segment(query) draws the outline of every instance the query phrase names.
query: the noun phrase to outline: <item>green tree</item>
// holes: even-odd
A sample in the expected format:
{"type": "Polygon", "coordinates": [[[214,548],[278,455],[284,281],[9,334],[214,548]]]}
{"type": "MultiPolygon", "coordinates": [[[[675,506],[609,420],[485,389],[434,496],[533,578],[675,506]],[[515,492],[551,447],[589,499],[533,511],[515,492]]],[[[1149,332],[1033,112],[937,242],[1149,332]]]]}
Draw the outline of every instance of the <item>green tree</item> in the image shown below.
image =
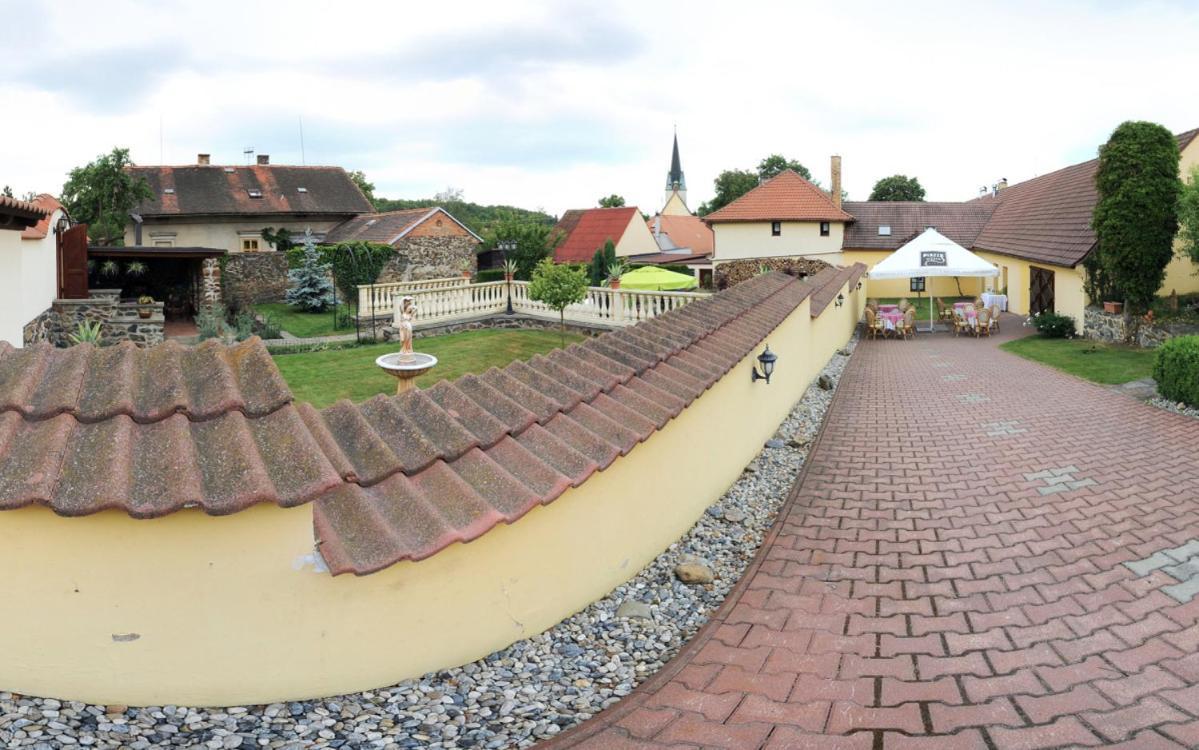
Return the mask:
{"type": "Polygon", "coordinates": [[[302,260],[298,268],[288,271],[290,285],[284,300],[289,304],[307,312],[321,312],[329,308],[333,303],[333,286],[329,278],[329,264],[323,260],[310,230],[305,233],[302,260]]]}
{"type": "Polygon", "coordinates": [[[588,283],[587,277],[582,269],[563,264],[556,264],[550,259],[546,258],[539,262],[535,268],[528,289],[530,298],[544,303],[559,312],[562,342],[565,346],[565,332],[564,311],[567,306],[583,301],[586,295],[588,283]]]}
{"type": "Polygon", "coordinates": [[[1165,269],[1173,256],[1173,241],[1178,228],[1178,213],[1181,184],[1179,177],[1179,151],[1176,139],[1170,131],[1156,123],[1128,121],[1118,126],[1107,143],[1100,148],[1096,183],[1098,198],[1091,220],[1097,237],[1095,262],[1123,295],[1127,312],[1142,312],[1148,309],[1163,281],[1165,269]]]}
{"type": "Polygon", "coordinates": [[[351,180],[361,191],[368,200],[374,205],[376,201],[374,194],[375,185],[367,179],[363,171],[360,170],[350,171],[349,176],[351,180]]]}
{"type": "Polygon", "coordinates": [[[515,278],[523,280],[529,280],[537,264],[544,259],[551,258],[555,248],[563,241],[564,235],[545,223],[523,219],[510,219],[497,224],[485,237],[484,250],[494,249],[499,241],[513,242],[516,246],[507,252],[507,258],[516,262],[517,268],[515,278]]]}
{"type": "Polygon", "coordinates": [[[0,195],[9,198],[14,198],[13,191],[9,185],[4,185],[2,189],[0,189],[0,195]]]}
{"type": "Polygon", "coordinates": [[[798,161],[790,160],[779,154],[771,154],[760,161],[757,168],[757,174],[761,180],[769,179],[789,169],[795,171],[807,180],[812,181],[812,176],[809,170],[798,161]]]}
{"type": "Polygon", "coordinates": [[[900,174],[897,174],[879,179],[875,184],[868,200],[873,201],[924,201],[925,195],[925,190],[916,178],[900,174]]]}
{"type": "Polygon", "coordinates": [[[625,206],[625,199],[621,196],[615,193],[608,196],[600,198],[598,202],[599,207],[604,208],[617,208],[625,206]]]}
{"type": "Polygon", "coordinates": [[[757,173],[746,170],[724,170],[714,181],[715,194],[711,199],[700,206],[697,212],[701,215],[706,215],[714,212],[743,196],[759,184],[759,178],[757,173]]]}
{"type": "Polygon", "coordinates": [[[142,202],[152,198],[153,194],[145,179],[134,175],[129,168],[133,166],[128,149],[115,148],[108,154],[102,155],[85,166],[72,169],[62,190],[62,202],[74,221],[88,224],[88,235],[92,242],[102,245],[123,245],[124,230],[132,209],[142,202]]]}
{"type": "Polygon", "coordinates": [[[608,239],[602,248],[597,248],[588,268],[589,281],[591,286],[600,286],[607,277],[607,269],[617,260],[614,242],[608,239]]]}
{"type": "Polygon", "coordinates": [[[1192,168],[1188,182],[1183,186],[1179,205],[1180,238],[1182,242],[1182,250],[1194,263],[1199,264],[1199,165],[1192,168]]]}
{"type": "Polygon", "coordinates": [[[291,231],[283,227],[276,231],[271,227],[266,227],[261,232],[262,239],[273,247],[276,251],[285,252],[298,245],[292,238],[291,231]]]}

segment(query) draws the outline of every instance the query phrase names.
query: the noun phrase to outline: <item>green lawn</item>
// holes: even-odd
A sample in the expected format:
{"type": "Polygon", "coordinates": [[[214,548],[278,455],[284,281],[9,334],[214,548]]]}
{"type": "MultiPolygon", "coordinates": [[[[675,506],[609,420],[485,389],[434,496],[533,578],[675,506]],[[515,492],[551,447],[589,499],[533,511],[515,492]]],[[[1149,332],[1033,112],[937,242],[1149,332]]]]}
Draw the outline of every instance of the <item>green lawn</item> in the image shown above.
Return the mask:
{"type": "Polygon", "coordinates": [[[1034,360],[1082,378],[1101,384],[1116,385],[1151,376],[1155,352],[1150,349],[1102,343],[1081,339],[1052,339],[1034,335],[1004,343],[1001,348],[1030,360],[1034,360]]]}
{"type": "MultiPolygon", "coordinates": [[[[929,300],[928,296],[918,297],[914,294],[905,297],[917,310],[916,314],[918,323],[927,323],[929,319],[929,300]]],[[[968,301],[972,302],[974,298],[970,297],[941,297],[942,302],[948,307],[959,301],[968,301]]],[[[879,305],[886,304],[898,304],[901,298],[878,298],[879,305]]],[[[934,301],[932,308],[933,315],[937,316],[937,309],[934,301]]]]}
{"type": "MultiPolygon", "coordinates": [[[[373,361],[380,355],[398,350],[398,343],[387,343],[334,350],[274,355],[275,362],[298,401],[306,401],[323,408],[344,397],[358,403],[380,393],[395,393],[396,381],[377,367],[373,361]]],[[[538,353],[544,353],[562,345],[558,331],[486,329],[419,339],[414,342],[415,350],[436,356],[440,362],[428,373],[416,380],[418,386],[427,387],[443,379],[454,379],[464,374],[481,372],[493,366],[502,367],[515,360],[527,359],[538,353]]],[[[579,334],[566,333],[567,344],[583,339],[579,334]]]]}
{"type": "MultiPolygon", "coordinates": [[[[265,303],[253,306],[259,314],[269,314],[280,329],[300,338],[328,336],[340,333],[351,333],[355,330],[352,326],[335,329],[332,310],[322,313],[312,313],[302,312],[285,303],[265,303]]],[[[349,308],[345,305],[339,305],[339,312],[344,316],[349,314],[349,308]]]]}

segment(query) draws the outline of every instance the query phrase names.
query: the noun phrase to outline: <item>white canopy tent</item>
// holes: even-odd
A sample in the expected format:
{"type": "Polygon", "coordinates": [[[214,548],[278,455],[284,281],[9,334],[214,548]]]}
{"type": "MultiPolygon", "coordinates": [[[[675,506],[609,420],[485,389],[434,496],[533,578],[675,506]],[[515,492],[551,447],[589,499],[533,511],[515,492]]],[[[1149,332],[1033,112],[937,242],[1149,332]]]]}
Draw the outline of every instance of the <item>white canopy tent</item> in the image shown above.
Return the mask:
{"type": "MultiPolygon", "coordinates": [[[[922,233],[876,264],[869,272],[869,279],[886,279],[945,276],[986,277],[999,275],[999,270],[990,263],[929,227],[922,233]]],[[[935,326],[935,317],[933,313],[933,299],[931,291],[929,295],[930,319],[930,332],[935,326]]]]}

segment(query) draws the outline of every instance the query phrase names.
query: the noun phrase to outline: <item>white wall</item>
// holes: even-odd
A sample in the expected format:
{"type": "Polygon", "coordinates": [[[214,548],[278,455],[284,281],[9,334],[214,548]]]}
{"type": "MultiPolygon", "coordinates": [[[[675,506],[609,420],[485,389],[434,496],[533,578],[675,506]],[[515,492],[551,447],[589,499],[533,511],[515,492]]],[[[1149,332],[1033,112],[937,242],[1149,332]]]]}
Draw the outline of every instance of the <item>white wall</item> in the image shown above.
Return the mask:
{"type": "MultiPolygon", "coordinates": [[[[202,247],[223,249],[231,253],[241,252],[241,238],[243,234],[259,238],[260,251],[272,250],[260,237],[262,229],[270,227],[277,231],[282,228],[288,229],[296,240],[301,239],[306,229],[310,227],[315,234],[322,235],[334,226],[341,223],[343,219],[331,220],[318,217],[311,220],[300,221],[267,217],[255,219],[245,219],[213,217],[208,219],[192,218],[162,221],[147,219],[142,227],[142,245],[153,246],[158,238],[152,235],[159,233],[175,233],[171,239],[175,247],[202,247]]],[[[124,238],[126,245],[135,245],[135,225],[129,223],[126,227],[124,238]]]]}
{"type": "Polygon", "coordinates": [[[782,222],[780,236],[773,236],[771,222],[762,222],[719,222],[712,225],[715,235],[715,247],[714,260],[718,261],[779,257],[811,257],[840,265],[842,261],[841,251],[844,234],[844,223],[831,221],[829,236],[820,237],[819,222],[782,222]]]}
{"type": "MultiPolygon", "coordinates": [[[[23,329],[26,324],[49,307],[57,292],[56,239],[53,232],[40,239],[21,239],[21,231],[0,230],[0,341],[6,341],[19,348],[23,341],[23,329]]],[[[50,219],[50,227],[54,226],[62,212],[57,210],[50,219]]]]}

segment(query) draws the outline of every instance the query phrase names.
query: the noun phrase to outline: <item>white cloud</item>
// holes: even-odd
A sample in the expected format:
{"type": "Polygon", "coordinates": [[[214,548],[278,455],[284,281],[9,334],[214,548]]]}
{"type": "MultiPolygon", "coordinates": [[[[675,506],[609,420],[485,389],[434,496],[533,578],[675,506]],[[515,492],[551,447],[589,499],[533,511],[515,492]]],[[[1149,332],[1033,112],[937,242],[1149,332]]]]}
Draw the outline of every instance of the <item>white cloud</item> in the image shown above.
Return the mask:
{"type": "Polygon", "coordinates": [[[673,123],[677,123],[692,206],[710,196],[712,179],[724,168],[749,167],[773,151],[801,160],[827,185],[829,154],[843,155],[846,189],[861,200],[880,176],[900,172],[918,176],[933,199],[964,199],[1003,176],[1014,182],[1089,157],[1114,126],[1124,119],[1156,120],[1177,131],[1199,126],[1193,102],[1193,41],[1199,31],[1199,12],[1189,3],[816,3],[719,2],[682,5],[615,0],[600,8],[585,3],[290,3],[286,6],[242,2],[148,3],[20,3],[27,33],[3,32],[13,62],[0,73],[0,180],[19,190],[57,191],[67,170],[116,145],[129,146],[139,163],[154,163],[165,162],[188,163],[202,150],[221,161],[239,162],[246,144],[280,161],[299,161],[299,118],[304,117],[306,161],[364,169],[385,196],[426,197],[450,184],[463,189],[469,199],[562,211],[616,191],[650,212],[661,202],[673,123]]]}

